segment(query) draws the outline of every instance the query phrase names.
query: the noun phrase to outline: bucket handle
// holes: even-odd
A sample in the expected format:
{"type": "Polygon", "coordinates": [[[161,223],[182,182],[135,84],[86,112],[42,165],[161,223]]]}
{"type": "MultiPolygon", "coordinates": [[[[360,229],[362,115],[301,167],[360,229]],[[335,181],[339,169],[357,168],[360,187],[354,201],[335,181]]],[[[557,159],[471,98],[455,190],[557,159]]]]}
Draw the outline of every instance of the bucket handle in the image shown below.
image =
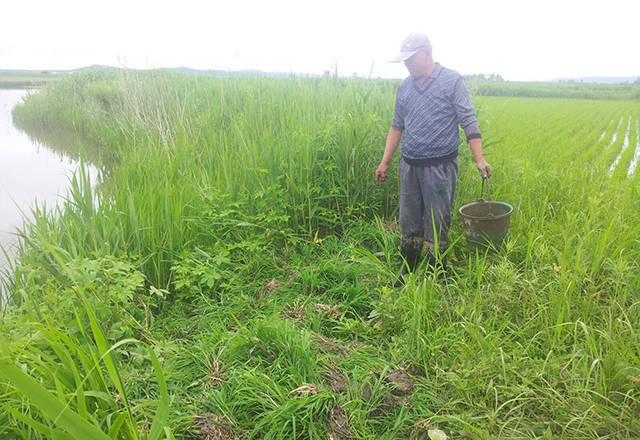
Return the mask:
{"type": "Polygon", "coordinates": [[[483,201],[483,199],[485,183],[486,180],[487,194],[487,201],[491,201],[490,192],[489,178],[488,176],[486,177],[482,177],[482,184],[480,198],[477,200],[482,201],[483,201]]]}

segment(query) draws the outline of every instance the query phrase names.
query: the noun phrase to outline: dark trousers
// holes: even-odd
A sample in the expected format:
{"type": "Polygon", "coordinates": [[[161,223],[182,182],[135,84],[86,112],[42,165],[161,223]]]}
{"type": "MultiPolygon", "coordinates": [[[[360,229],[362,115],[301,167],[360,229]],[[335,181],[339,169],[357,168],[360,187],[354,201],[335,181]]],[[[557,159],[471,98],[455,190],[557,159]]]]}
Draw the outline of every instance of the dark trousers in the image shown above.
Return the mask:
{"type": "Polygon", "coordinates": [[[400,159],[400,231],[403,238],[418,237],[423,237],[428,248],[434,253],[436,242],[440,252],[444,252],[449,244],[448,234],[451,222],[451,212],[455,195],[458,166],[457,157],[434,165],[420,166],[409,165],[404,159],[400,159]]]}

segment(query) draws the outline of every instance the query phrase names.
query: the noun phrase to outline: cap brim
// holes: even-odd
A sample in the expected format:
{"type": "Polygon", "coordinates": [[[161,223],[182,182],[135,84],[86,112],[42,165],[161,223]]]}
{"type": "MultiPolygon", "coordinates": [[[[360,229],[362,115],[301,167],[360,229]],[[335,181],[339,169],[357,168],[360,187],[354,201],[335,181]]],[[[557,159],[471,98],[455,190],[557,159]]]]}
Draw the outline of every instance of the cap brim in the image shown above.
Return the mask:
{"type": "Polygon", "coordinates": [[[420,49],[412,51],[410,51],[406,52],[402,51],[398,53],[395,57],[388,61],[390,63],[394,63],[403,62],[418,52],[420,49]]]}

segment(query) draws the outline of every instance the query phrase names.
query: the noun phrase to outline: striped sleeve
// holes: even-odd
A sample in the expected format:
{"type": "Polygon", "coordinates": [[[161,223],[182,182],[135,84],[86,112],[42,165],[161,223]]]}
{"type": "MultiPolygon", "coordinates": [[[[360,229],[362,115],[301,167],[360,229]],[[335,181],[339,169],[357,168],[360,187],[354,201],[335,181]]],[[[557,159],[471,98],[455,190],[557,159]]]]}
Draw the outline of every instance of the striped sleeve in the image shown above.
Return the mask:
{"type": "Polygon", "coordinates": [[[468,141],[475,138],[481,138],[480,130],[475,112],[469,96],[469,93],[462,77],[460,77],[456,82],[454,90],[453,102],[458,122],[464,131],[468,141]]]}
{"type": "Polygon", "coordinates": [[[399,98],[400,94],[400,89],[397,90],[396,96],[396,100],[393,119],[392,120],[391,125],[395,130],[403,131],[405,127],[404,123],[404,119],[405,115],[404,108],[399,98]]]}

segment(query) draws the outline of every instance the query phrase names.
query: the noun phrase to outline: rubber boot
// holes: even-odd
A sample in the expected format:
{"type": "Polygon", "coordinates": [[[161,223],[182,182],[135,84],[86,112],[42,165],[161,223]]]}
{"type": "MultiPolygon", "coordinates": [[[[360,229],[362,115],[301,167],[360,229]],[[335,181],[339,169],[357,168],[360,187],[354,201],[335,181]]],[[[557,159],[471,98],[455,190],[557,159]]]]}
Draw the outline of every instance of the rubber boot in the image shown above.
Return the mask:
{"type": "Polygon", "coordinates": [[[406,238],[402,238],[400,250],[401,254],[404,259],[401,272],[394,286],[399,287],[404,284],[404,275],[413,272],[417,266],[420,260],[424,240],[420,237],[408,237],[406,238]]]}

